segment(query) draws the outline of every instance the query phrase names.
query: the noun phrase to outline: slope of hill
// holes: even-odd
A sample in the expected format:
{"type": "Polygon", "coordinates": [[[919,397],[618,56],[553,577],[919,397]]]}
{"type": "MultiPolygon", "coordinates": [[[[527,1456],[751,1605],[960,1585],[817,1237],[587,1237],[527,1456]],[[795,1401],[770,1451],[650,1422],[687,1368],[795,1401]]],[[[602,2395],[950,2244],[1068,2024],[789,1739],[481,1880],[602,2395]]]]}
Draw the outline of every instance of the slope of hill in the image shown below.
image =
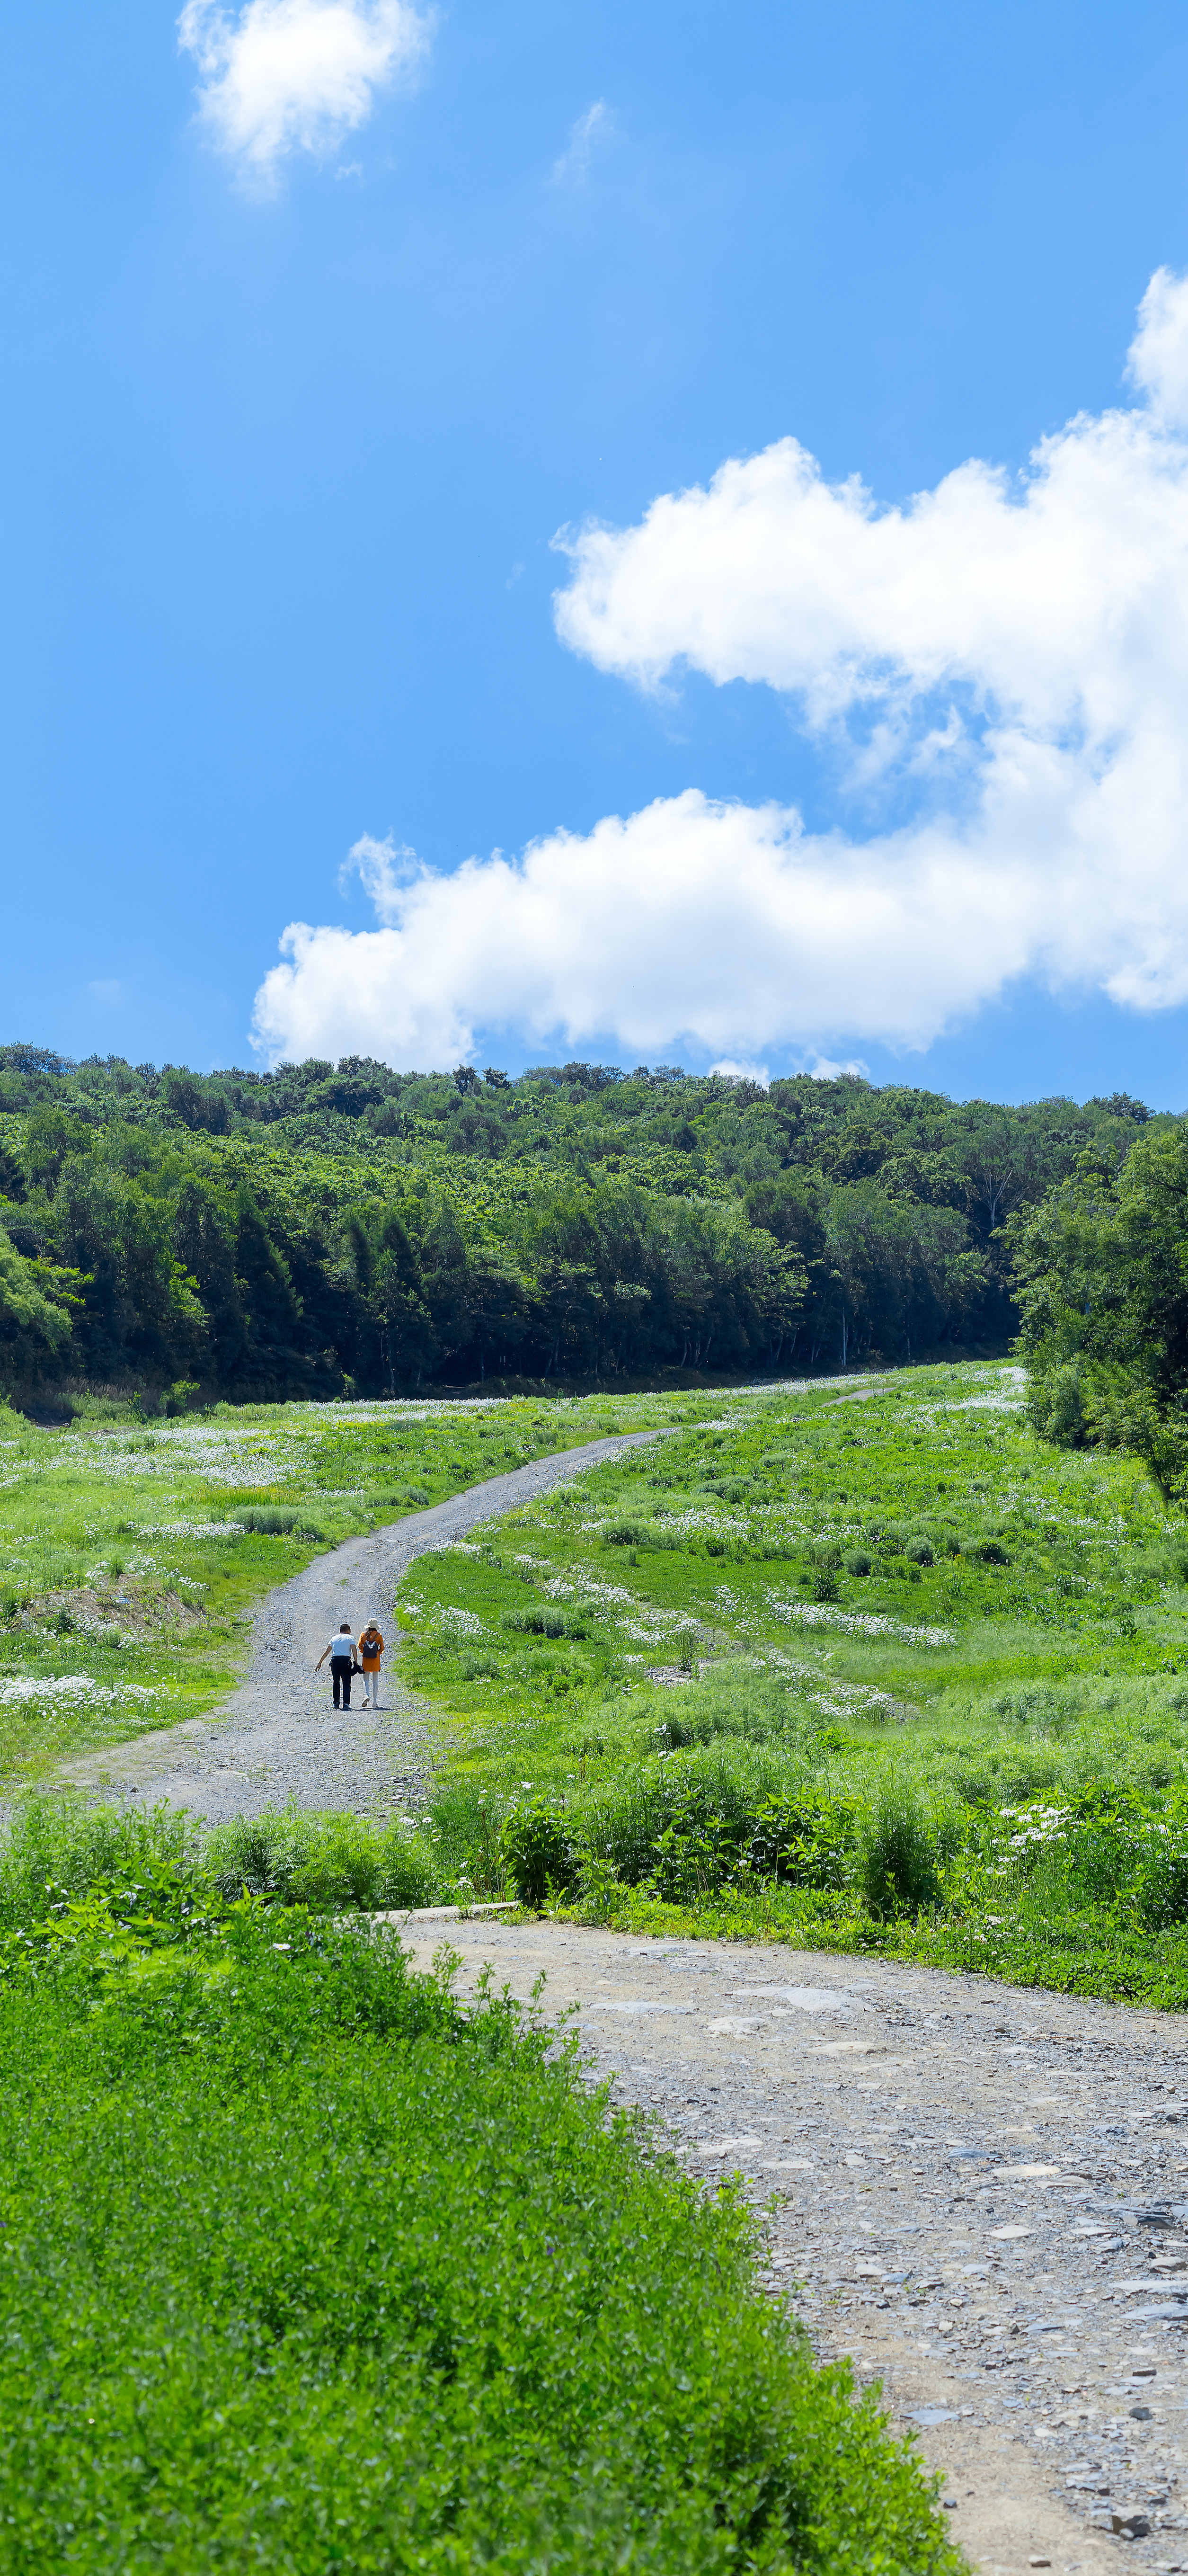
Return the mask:
{"type": "Polygon", "coordinates": [[[1081,1155],[1118,1170],[1150,1116],[1128,1096],[1007,1108],[844,1076],[772,1084],[571,1063],[509,1079],[494,1068],[420,1077],[360,1059],[207,1075],[110,1059],[76,1063],[29,1044],[0,1047],[0,1384],[21,1398],[49,1388],[139,1391],[156,1405],[222,1396],[238,1402],[378,1392],[499,1377],[582,1378],[800,1369],[1001,1345],[1016,1324],[999,1230],[1009,1215],[1076,1171],[1081,1155]]]}

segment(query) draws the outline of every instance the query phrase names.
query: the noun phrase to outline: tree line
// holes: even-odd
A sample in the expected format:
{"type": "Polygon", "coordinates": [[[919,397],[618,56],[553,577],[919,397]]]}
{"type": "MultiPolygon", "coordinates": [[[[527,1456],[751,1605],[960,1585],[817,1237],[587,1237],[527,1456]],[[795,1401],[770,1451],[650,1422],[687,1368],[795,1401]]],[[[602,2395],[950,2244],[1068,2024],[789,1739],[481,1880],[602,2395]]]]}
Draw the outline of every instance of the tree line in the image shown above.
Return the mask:
{"type": "Polygon", "coordinates": [[[10,1393],[73,1383],[252,1400],[396,1391],[503,1376],[605,1377],[845,1366],[858,1359],[905,1360],[939,1348],[1001,1347],[1019,1323],[1009,1228],[1051,1191],[1074,1188],[1087,1158],[1118,1187],[1135,1153],[1183,1131],[1125,1096],[1005,1107],[847,1076],[759,1085],[665,1067],[545,1066],[512,1080],[497,1068],[404,1076],[365,1058],[214,1075],[93,1058],[81,1064],[26,1044],[0,1047],[0,1377],[10,1393]]]}

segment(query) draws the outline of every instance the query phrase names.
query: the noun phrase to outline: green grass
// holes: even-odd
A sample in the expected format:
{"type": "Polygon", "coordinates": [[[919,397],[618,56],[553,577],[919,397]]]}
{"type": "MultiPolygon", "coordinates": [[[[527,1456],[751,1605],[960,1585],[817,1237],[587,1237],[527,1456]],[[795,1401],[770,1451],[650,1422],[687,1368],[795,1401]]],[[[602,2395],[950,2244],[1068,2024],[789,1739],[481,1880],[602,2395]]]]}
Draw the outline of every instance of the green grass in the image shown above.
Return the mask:
{"type": "MultiPolygon", "coordinates": [[[[490,1991],[465,2010],[451,1996],[448,1961],[429,1979],[413,1976],[396,1944],[249,1905],[218,1921],[179,1914],[121,1935],[127,1895],[105,1915],[101,1900],[31,1968],[14,1931],[0,1953],[0,2154],[6,2342],[0,2386],[0,2571],[37,2576],[48,2566],[99,2576],[199,2576],[199,2570],[502,2572],[805,2570],[959,2576],[929,2480],[842,2367],[816,2371],[787,2305],[753,2287],[757,2225],[731,2186],[704,2196],[645,2127],[587,2088],[575,2053],[490,1991]]],[[[147,1828],[133,1863],[172,1865],[147,1828]]]]}
{"type": "Polygon", "coordinates": [[[687,1928],[902,1955],[1090,1992],[1188,2005],[1188,1526],[1131,1458],[1062,1454],[1030,1433],[1010,1370],[974,1366],[906,1371],[867,1387],[736,1392],[707,1420],[672,1402],[673,1436],[486,1532],[482,1540],[420,1560],[403,1584],[401,1672],[453,1717],[449,1769],[430,1820],[443,1883],[492,1895],[508,1885],[624,1927],[687,1928]],[[670,1686],[648,1676],[684,1666],[699,1678],[670,1686]]]}
{"type": "Polygon", "coordinates": [[[585,1402],[385,1402],[229,1408],[148,1424],[110,1404],[95,1404],[66,1430],[43,1430],[0,1406],[0,1782],[35,1781],[62,1757],[203,1713],[239,1678],[244,1642],[241,1620],[252,1604],[328,1546],[544,1454],[578,1444],[624,1422],[644,1423],[659,1409],[646,1397],[613,1406],[596,1397],[585,1402]]]}
{"type": "Polygon", "coordinates": [[[46,1435],[9,1416],[0,1519],[27,1590],[0,1636],[0,1744],[9,1779],[37,1780],[60,1751],[125,1736],[207,1706],[237,1676],[240,1608],[331,1541],[544,1451],[619,1428],[658,1427],[666,1436],[413,1566],[400,1595],[400,1674],[443,1712],[448,1757],[431,1809],[408,1826],[270,1818],[224,1837],[222,1876],[326,1906],[504,1894],[509,1886],[624,1926],[678,1913],[690,1925],[925,1958],[1091,1992],[1188,2005],[1188,1528],[1133,1459],[1048,1449],[1028,1430],[1015,1377],[1000,1365],[963,1365],[853,1383],[543,1403],[258,1408],[153,1427],[102,1418],[46,1435]],[[141,1624],[132,1643],[50,1626],[47,1599],[81,1599],[82,1578],[120,1553],[141,1624]],[[293,1526],[210,1534],[240,1508],[293,1526]],[[186,1590],[201,1608],[184,1634],[169,1622],[186,1590]],[[1038,1837],[1019,1813],[1039,1804],[1054,1811],[1038,1837]],[[697,1675],[668,1687],[654,1669],[697,1675]]]}

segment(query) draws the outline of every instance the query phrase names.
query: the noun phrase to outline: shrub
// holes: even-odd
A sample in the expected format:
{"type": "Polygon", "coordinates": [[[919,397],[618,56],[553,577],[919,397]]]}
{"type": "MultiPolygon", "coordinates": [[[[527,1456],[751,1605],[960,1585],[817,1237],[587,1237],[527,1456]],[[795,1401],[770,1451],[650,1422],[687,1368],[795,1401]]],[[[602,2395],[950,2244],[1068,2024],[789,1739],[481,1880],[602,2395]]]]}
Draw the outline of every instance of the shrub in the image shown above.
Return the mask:
{"type": "Polygon", "coordinates": [[[920,1566],[931,1566],[934,1562],[934,1551],[931,1541],[925,1536],[917,1535],[907,1540],[903,1552],[910,1563],[920,1566]]]}
{"type": "Polygon", "coordinates": [[[847,1552],[844,1559],[845,1570],[853,1577],[868,1577],[872,1570],[872,1558],[865,1549],[855,1548],[847,1552]]]}
{"type": "Polygon", "coordinates": [[[859,1847],[859,1878],[865,1897],[872,1910],[881,1914],[913,1913],[937,1901],[941,1892],[940,1853],[918,1794],[909,1786],[890,1783],[882,1787],[875,1804],[863,1822],[859,1847]]]}
{"type": "Polygon", "coordinates": [[[101,1807],[82,1809],[72,1802],[33,1795],[15,1803],[0,1849],[0,1926],[7,1927],[37,1919],[45,1907],[47,1881],[70,1896],[81,1896],[93,1888],[119,1880],[140,1881],[153,1878],[158,1871],[181,1872],[194,1864],[197,1842],[185,1813],[162,1804],[149,1811],[101,1807]]]}
{"type": "Polygon", "coordinates": [[[589,1635],[588,1624],[579,1613],[563,1612],[553,1607],[535,1606],[521,1610],[503,1612],[500,1624],[511,1631],[553,1639],[583,1639],[589,1635]]]}
{"type": "MultiPolygon", "coordinates": [[[[689,1689],[665,1693],[664,1714],[655,1731],[672,1747],[709,1743],[717,1739],[732,1738],[756,1744],[778,1741],[785,1745],[798,1743],[805,1727],[804,1713],[782,1680],[748,1667],[729,1664],[707,1673],[689,1689]]],[[[685,1650],[694,1672],[697,1664],[696,1640],[689,1640],[685,1650]]]]}
{"type": "Polygon", "coordinates": [[[565,1814],[541,1800],[514,1808],[505,1820],[501,1837],[501,1853],[521,1900],[528,1905],[541,1906],[552,1888],[559,1892],[570,1893],[577,1884],[579,1859],[565,1814]]]}
{"type": "Polygon", "coordinates": [[[574,1834],[595,1857],[612,1862],[624,1884],[636,1885],[653,1878],[661,1845],[669,1856],[667,1883],[671,1884],[680,1842],[696,1845],[703,1877],[705,1853],[711,1844],[721,1871],[741,1860],[749,1843],[756,1813],[778,1789],[780,1776],[776,1763],[744,1745],[725,1748],[715,1743],[675,1753],[661,1763],[652,1759],[620,1772],[605,1786],[588,1795],[570,1811],[574,1834]]]}
{"type": "Polygon", "coordinates": [[[754,1813],[747,1851],[748,1866],[756,1875],[807,1888],[840,1889],[852,1878],[857,1808],[854,1799],[821,1793],[797,1797],[772,1797],[754,1813]]]}
{"type": "Polygon", "coordinates": [[[236,1818],[211,1832],[204,1850],[205,1865],[226,1899],[238,1898],[244,1890],[325,1910],[348,1906],[372,1908],[414,1906],[432,1901],[436,1875],[431,1857],[420,1837],[395,1820],[385,1828],[350,1813],[312,1813],[290,1810],[266,1810],[254,1818],[236,1818]]]}

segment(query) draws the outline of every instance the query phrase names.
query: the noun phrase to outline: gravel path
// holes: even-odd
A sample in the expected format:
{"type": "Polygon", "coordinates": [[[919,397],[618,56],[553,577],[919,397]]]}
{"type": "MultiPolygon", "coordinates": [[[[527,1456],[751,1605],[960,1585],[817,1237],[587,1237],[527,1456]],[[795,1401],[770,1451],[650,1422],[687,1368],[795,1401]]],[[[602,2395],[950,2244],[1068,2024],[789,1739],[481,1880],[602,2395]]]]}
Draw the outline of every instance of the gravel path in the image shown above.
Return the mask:
{"type": "Polygon", "coordinates": [[[767,2284],[791,2288],[820,2355],[851,2352],[862,2381],[880,2380],[898,2422],[916,2421],[928,2463],[946,2473],[954,2534],[975,2565],[989,2571],[1093,2569],[1120,2555],[1148,2570],[1188,2567],[1188,2525],[1180,2488],[1188,2409],[1188,2020],[933,1971],[763,1946],[649,1940],[547,1923],[420,1925],[410,1917],[403,1935],[425,1965],[443,1934],[463,1955],[463,1992],[485,1962],[525,2001],[543,1967],[546,2013],[577,2003],[583,2039],[618,2096],[661,2114],[690,2168],[710,2180],[738,2168],[758,2205],[776,2195],[767,2284]]]}
{"type": "Polygon", "coordinates": [[[293,1801],[300,1807],[380,1813],[426,1795],[432,1763],[431,1722],[422,1706],[384,1674],[380,1712],[361,1710],[359,1679],[350,1715],[334,1712],[327,1665],[315,1678],[313,1666],[344,1615],[356,1632],[374,1614],[394,1647],[393,1606],[397,1585],[416,1557],[518,1505],[547,1493],[593,1464],[661,1435],[647,1431],[599,1439],[485,1481],[436,1506],[331,1551],[270,1595],[253,1618],[249,1678],[208,1717],[150,1733],[58,1767],[59,1781],[89,1791],[167,1801],[215,1823],[293,1801]]]}

